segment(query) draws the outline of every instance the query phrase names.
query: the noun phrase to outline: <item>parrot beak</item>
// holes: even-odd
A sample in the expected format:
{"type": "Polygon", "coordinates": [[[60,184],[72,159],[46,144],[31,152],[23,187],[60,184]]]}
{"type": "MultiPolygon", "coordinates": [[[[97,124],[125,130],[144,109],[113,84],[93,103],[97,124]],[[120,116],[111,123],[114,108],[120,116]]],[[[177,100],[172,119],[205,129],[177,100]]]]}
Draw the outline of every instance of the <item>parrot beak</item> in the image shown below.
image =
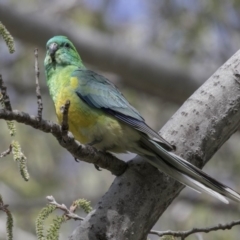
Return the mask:
{"type": "Polygon", "coordinates": [[[49,50],[49,54],[52,60],[55,60],[55,55],[56,51],[60,48],[59,47],[57,43],[52,43],[51,45],[50,43],[49,50]]]}

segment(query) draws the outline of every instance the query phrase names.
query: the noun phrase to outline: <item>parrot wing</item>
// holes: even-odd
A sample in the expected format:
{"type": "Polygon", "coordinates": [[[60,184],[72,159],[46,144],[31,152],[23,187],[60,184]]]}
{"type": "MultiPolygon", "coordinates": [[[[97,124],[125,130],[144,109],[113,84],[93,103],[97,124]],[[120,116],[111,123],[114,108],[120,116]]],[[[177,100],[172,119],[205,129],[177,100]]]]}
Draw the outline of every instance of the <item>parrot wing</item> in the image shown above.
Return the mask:
{"type": "Polygon", "coordinates": [[[104,77],[90,70],[79,69],[72,72],[72,77],[77,77],[79,81],[78,87],[76,93],[78,96],[80,98],[90,106],[96,108],[100,109],[122,121],[130,125],[134,128],[146,134],[154,140],[164,147],[169,150],[173,149],[172,145],[165,140],[145,123],[145,120],[141,116],[139,112],[132,106],[130,104],[118,89],[108,80],[104,77]]]}

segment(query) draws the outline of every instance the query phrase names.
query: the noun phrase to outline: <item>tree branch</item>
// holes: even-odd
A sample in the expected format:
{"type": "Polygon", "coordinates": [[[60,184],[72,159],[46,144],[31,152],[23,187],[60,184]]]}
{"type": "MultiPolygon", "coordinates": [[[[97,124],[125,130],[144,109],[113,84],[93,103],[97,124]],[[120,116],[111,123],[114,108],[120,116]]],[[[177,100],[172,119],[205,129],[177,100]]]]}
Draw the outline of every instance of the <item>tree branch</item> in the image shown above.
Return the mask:
{"type": "Polygon", "coordinates": [[[34,50],[35,60],[35,76],[36,88],[36,92],[38,108],[38,116],[39,122],[42,118],[42,114],[43,106],[41,94],[39,82],[39,78],[40,74],[38,60],[38,49],[36,49],[34,50]]]}
{"type": "Polygon", "coordinates": [[[207,78],[206,73],[198,74],[185,66],[180,64],[176,59],[166,54],[155,49],[135,49],[131,48],[120,39],[114,39],[99,32],[87,30],[73,24],[63,19],[49,18],[50,16],[25,13],[22,13],[5,4],[0,1],[0,13],[1,19],[12,34],[24,42],[31,43],[40,47],[45,48],[46,41],[55,35],[64,35],[69,37],[73,42],[81,55],[84,62],[97,66],[100,70],[113,72],[121,76],[125,84],[143,91],[160,96],[166,100],[182,103],[192,92],[196,90],[199,85],[200,80],[207,78]],[[31,34],[34,32],[38,34],[31,34]]]}
{"type": "Polygon", "coordinates": [[[7,93],[7,89],[3,81],[1,74],[0,75],[0,87],[1,93],[5,108],[10,111],[12,111],[12,107],[11,104],[9,97],[7,93]]]}
{"type": "MultiPolygon", "coordinates": [[[[120,176],[116,178],[108,191],[99,201],[92,212],[83,220],[81,224],[73,233],[70,240],[97,240],[114,239],[123,240],[127,239],[136,240],[145,240],[148,234],[155,223],[183,188],[183,186],[172,179],[159,172],[144,161],[137,157],[136,159],[129,162],[129,168],[120,176]]],[[[202,167],[232,134],[238,129],[240,122],[240,80],[238,72],[240,72],[240,50],[221,67],[190,97],[161,130],[161,134],[164,138],[177,147],[176,153],[197,166],[202,167]]]]}
{"type": "Polygon", "coordinates": [[[101,167],[110,171],[115,175],[119,175],[123,173],[128,165],[125,162],[118,159],[111,155],[111,154],[98,151],[94,148],[90,146],[81,144],[74,139],[73,135],[69,131],[63,140],[61,126],[50,121],[44,120],[39,121],[38,116],[33,116],[21,111],[15,110],[11,112],[4,109],[0,109],[0,119],[9,120],[14,120],[20,123],[22,123],[42,131],[47,133],[51,133],[58,141],[61,146],[69,151],[76,158],[86,162],[95,164],[101,167]]]}
{"type": "Polygon", "coordinates": [[[68,113],[70,105],[70,101],[68,100],[67,100],[64,106],[61,107],[62,109],[61,108],[63,116],[61,126],[62,133],[63,137],[67,136],[68,130],[69,130],[68,119],[68,113]]]}
{"type": "Polygon", "coordinates": [[[240,220],[236,220],[238,221],[232,221],[231,223],[223,224],[219,224],[216,226],[201,228],[194,228],[190,230],[186,231],[170,231],[172,230],[164,231],[160,231],[152,230],[151,229],[150,234],[156,235],[160,237],[167,235],[170,235],[175,237],[179,237],[183,240],[190,235],[194,234],[195,233],[201,233],[199,232],[208,233],[213,231],[224,230],[229,230],[233,227],[237,225],[240,225],[240,220]]]}
{"type": "Polygon", "coordinates": [[[48,196],[46,197],[50,204],[51,204],[55,206],[57,207],[55,208],[61,209],[69,219],[80,220],[81,222],[84,218],[81,217],[74,213],[75,212],[70,210],[72,209],[68,209],[65,204],[61,204],[57,203],[54,197],[52,196],[48,196]]]}

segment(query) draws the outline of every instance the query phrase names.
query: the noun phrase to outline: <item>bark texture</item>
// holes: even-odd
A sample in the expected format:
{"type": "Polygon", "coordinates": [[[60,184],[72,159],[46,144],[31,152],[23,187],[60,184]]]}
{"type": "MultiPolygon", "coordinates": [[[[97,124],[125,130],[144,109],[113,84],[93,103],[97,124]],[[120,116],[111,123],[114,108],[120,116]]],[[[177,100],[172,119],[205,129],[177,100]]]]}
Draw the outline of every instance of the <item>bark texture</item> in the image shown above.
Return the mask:
{"type": "MultiPolygon", "coordinates": [[[[73,233],[69,239],[73,240],[145,240],[149,231],[158,219],[177,195],[182,190],[183,186],[165,175],[161,173],[138,157],[129,162],[129,167],[125,173],[115,179],[107,193],[101,198],[93,210],[73,233]]],[[[161,135],[177,147],[176,153],[180,155],[197,166],[202,167],[232,134],[238,129],[240,122],[240,50],[221,67],[190,97],[161,130],[161,135]]]]}

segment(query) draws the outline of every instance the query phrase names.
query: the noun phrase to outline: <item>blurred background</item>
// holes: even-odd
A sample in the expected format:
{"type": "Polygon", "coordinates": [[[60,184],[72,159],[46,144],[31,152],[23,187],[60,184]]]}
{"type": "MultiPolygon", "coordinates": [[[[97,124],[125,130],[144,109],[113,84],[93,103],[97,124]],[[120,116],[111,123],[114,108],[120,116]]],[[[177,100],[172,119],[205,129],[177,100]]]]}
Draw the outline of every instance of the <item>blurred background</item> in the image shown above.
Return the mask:
{"type": "MultiPolygon", "coordinates": [[[[0,0],[0,20],[15,38],[16,52],[11,55],[1,37],[0,40],[0,71],[7,86],[13,107],[32,114],[37,114],[35,90],[34,59],[34,49],[39,48],[40,80],[44,107],[43,114],[44,118],[56,121],[53,105],[46,88],[43,64],[46,41],[54,35],[67,35],[74,43],[87,67],[99,72],[115,83],[133,105],[137,108],[147,121],[155,130],[159,130],[188,97],[230,57],[240,48],[240,2],[232,0],[225,1],[203,0],[117,0],[113,1],[105,0],[41,0],[0,0]]],[[[0,176],[0,192],[14,215],[14,227],[15,239],[35,240],[35,220],[39,211],[47,202],[45,197],[52,194],[58,202],[70,206],[74,199],[85,198],[91,201],[93,207],[115,179],[107,170],[98,171],[91,165],[83,162],[77,163],[67,151],[61,148],[52,136],[17,123],[17,137],[27,158],[30,177],[30,181],[26,182],[21,178],[18,169],[11,156],[1,159],[0,176]]],[[[184,189],[180,195],[168,209],[153,228],[157,230],[185,230],[195,227],[203,227],[230,222],[239,218],[239,207],[234,203],[225,205],[205,195],[200,195],[188,189],[184,189]]],[[[239,161],[240,154],[239,147],[240,135],[238,131],[215,155],[203,170],[240,192],[239,161]]],[[[201,239],[239,239],[239,226],[229,231],[220,231],[207,234],[192,235],[188,240],[201,239]]],[[[11,140],[5,122],[0,121],[0,153],[9,147],[11,140]]],[[[79,223],[72,221],[63,225],[60,239],[66,239],[79,223]]],[[[0,213],[0,239],[5,239],[5,215],[0,213]]],[[[149,239],[155,240],[160,238],[149,234],[149,239]]],[[[80,216],[86,216],[80,211],[80,216]]]]}

